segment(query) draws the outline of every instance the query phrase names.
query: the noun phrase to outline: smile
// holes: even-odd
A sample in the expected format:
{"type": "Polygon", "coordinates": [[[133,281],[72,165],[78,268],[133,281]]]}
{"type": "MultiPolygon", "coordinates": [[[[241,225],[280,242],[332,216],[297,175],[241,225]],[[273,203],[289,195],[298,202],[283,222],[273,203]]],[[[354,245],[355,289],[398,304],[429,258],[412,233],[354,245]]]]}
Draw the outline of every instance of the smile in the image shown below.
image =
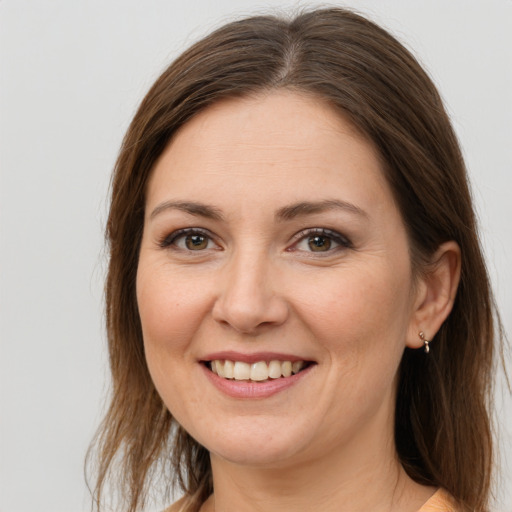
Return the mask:
{"type": "Polygon", "coordinates": [[[247,363],[242,361],[220,360],[213,360],[206,364],[211,371],[220,377],[231,380],[242,381],[265,382],[272,378],[272,380],[289,377],[298,373],[307,367],[309,363],[305,361],[286,361],[272,360],[268,362],[264,361],[260,361],[252,363],[247,363]]]}

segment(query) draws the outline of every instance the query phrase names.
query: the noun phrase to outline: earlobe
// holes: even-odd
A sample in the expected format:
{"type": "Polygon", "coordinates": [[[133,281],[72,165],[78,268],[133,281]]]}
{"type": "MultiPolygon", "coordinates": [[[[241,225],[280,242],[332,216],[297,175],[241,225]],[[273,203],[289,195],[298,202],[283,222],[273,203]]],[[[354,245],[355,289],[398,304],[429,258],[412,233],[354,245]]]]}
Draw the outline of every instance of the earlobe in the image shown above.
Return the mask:
{"type": "Polygon", "coordinates": [[[417,291],[415,308],[412,315],[407,338],[407,347],[416,348],[426,347],[425,340],[429,340],[429,343],[435,342],[434,337],[445,320],[452,310],[460,278],[461,258],[460,248],[455,241],[449,241],[442,244],[433,256],[432,261],[425,273],[421,278],[417,291]]]}

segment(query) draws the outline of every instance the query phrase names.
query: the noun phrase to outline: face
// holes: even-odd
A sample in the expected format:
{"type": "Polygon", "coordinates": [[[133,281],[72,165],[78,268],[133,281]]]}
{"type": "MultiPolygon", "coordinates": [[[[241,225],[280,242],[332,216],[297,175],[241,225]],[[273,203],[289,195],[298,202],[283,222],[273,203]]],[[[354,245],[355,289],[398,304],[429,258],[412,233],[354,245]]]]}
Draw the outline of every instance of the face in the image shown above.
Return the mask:
{"type": "Polygon", "coordinates": [[[320,100],[288,92],[275,92],[255,97],[225,100],[200,113],[179,131],[156,164],[147,188],[146,215],[137,276],[137,295],[148,367],[158,392],[176,420],[215,457],[235,463],[274,466],[304,462],[314,457],[346,451],[355,446],[371,446],[375,440],[392,434],[396,373],[414,317],[415,302],[406,232],[373,146],[355,131],[351,125],[320,100]]]}

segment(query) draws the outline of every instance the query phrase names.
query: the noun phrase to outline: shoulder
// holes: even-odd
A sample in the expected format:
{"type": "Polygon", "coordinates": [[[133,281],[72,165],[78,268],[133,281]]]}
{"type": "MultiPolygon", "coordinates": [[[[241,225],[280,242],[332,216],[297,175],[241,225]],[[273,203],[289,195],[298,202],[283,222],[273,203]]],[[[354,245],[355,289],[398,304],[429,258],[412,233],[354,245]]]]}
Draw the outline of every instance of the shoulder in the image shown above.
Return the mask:
{"type": "Polygon", "coordinates": [[[440,488],[435,492],[432,496],[421,508],[418,512],[458,512],[458,508],[456,503],[453,497],[445,490],[440,488]]]}
{"type": "Polygon", "coordinates": [[[183,497],[172,505],[163,511],[164,512],[187,512],[186,504],[186,500],[185,497],[183,497]]]}
{"type": "Polygon", "coordinates": [[[198,504],[196,499],[194,499],[194,496],[186,495],[184,496],[162,512],[197,512],[198,510],[206,512],[206,510],[211,511],[213,510],[212,495],[204,502],[202,504],[198,504]]]}

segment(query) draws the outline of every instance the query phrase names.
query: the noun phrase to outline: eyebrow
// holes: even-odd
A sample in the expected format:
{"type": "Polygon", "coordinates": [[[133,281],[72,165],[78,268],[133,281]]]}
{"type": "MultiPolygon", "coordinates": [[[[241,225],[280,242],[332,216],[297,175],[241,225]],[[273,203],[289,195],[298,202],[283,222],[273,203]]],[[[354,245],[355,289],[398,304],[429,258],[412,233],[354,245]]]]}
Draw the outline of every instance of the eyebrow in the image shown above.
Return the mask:
{"type": "Polygon", "coordinates": [[[315,202],[299,202],[282,208],[277,211],[276,216],[277,219],[283,221],[291,220],[297,217],[324,212],[330,210],[342,210],[365,218],[369,217],[367,213],[356,205],[345,201],[333,199],[315,202]]]}
{"type": "Polygon", "coordinates": [[[215,220],[223,220],[223,216],[220,210],[213,206],[201,203],[182,201],[167,201],[157,206],[150,214],[150,219],[152,219],[161,213],[167,210],[179,210],[194,216],[199,216],[215,220]]]}
{"type": "MultiPolygon", "coordinates": [[[[330,210],[342,210],[368,219],[368,215],[365,211],[353,204],[345,201],[334,199],[314,202],[302,201],[281,208],[276,212],[275,217],[278,221],[288,221],[303,216],[319,213],[330,210]]],[[[202,203],[186,201],[167,201],[157,206],[150,214],[150,219],[152,219],[161,213],[168,210],[178,210],[193,215],[219,221],[223,221],[224,217],[220,209],[214,206],[202,203]]]]}

